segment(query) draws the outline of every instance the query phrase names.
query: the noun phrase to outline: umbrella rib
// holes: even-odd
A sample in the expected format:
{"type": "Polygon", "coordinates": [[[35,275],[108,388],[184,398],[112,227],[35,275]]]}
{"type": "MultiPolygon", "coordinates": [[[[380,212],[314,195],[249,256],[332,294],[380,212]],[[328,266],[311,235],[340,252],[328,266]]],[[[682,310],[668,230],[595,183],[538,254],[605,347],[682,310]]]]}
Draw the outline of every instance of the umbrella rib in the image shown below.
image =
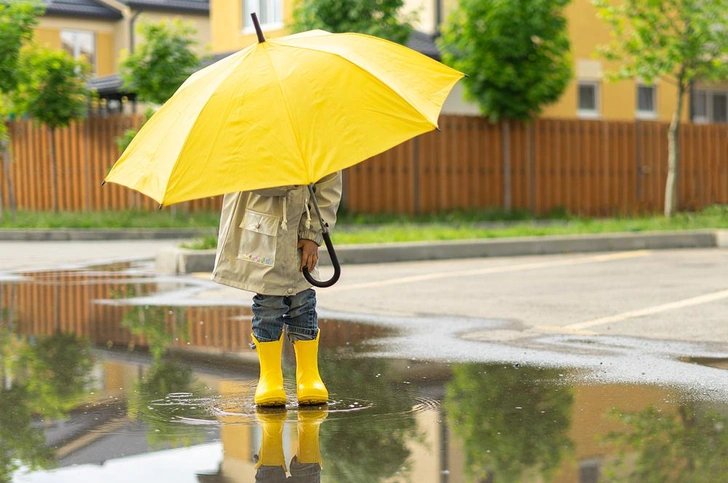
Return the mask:
{"type": "Polygon", "coordinates": [[[281,96],[289,122],[289,125],[296,141],[296,145],[298,149],[299,159],[303,168],[304,172],[306,172],[309,178],[309,182],[314,180],[310,180],[312,174],[308,170],[305,162],[297,129],[294,128],[293,123],[293,117],[289,108],[288,102],[279,77],[267,48],[265,48],[265,53],[271,67],[271,70],[275,76],[277,85],[281,94],[281,96]]]}
{"type": "MultiPolygon", "coordinates": [[[[246,55],[241,55],[237,62],[231,62],[230,70],[234,70],[251,54],[252,50],[250,50],[244,54],[246,55]]],[[[186,133],[185,138],[181,145],[179,152],[182,153],[184,150],[191,135],[192,129],[189,129],[186,133]]],[[[200,116],[207,106],[210,99],[208,99],[202,106],[196,115],[196,120],[200,116]]],[[[173,175],[177,173],[177,166],[175,165],[170,173],[169,179],[171,180],[173,175]]],[[[219,81],[218,86],[224,82],[226,76],[221,75],[219,81]]],[[[215,142],[222,132],[219,129],[215,134],[215,142]]]]}

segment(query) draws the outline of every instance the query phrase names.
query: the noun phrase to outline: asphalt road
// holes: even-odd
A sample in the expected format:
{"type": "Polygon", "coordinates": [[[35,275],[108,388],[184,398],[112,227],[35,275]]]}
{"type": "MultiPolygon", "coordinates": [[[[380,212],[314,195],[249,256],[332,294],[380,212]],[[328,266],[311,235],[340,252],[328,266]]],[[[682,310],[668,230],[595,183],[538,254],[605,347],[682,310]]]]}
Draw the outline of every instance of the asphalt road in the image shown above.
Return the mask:
{"type": "MultiPolygon", "coordinates": [[[[351,316],[362,315],[485,319],[498,322],[499,331],[470,332],[468,338],[480,340],[502,340],[536,332],[590,335],[597,334],[622,335],[656,339],[709,342],[728,345],[728,249],[685,249],[518,257],[467,259],[356,265],[344,265],[340,281],[334,287],[318,290],[320,310],[351,316]]],[[[0,242],[0,272],[54,268],[74,268],[87,264],[136,259],[152,259],[164,247],[175,245],[176,241],[24,242],[0,242]]],[[[250,294],[210,283],[198,296],[210,300],[247,303],[250,294]]],[[[329,267],[322,267],[322,278],[327,278],[329,267]]],[[[206,276],[198,274],[198,282],[206,276]]]]}
{"type": "MultiPolygon", "coordinates": [[[[694,249],[690,250],[640,251],[594,254],[455,260],[345,266],[341,280],[335,287],[319,291],[320,307],[337,311],[401,315],[430,315],[489,319],[503,322],[503,328],[519,332],[528,330],[574,334],[615,334],[651,338],[728,343],[728,249],[694,249]]],[[[488,340],[490,335],[486,332],[470,337],[488,340]]]]}
{"type": "MultiPolygon", "coordinates": [[[[684,249],[497,258],[466,259],[343,266],[342,278],[334,287],[319,290],[320,317],[375,323],[400,329],[399,334],[374,342],[367,352],[372,356],[444,361],[475,361],[580,368],[596,382],[629,382],[680,385],[709,398],[728,399],[728,380],[723,369],[728,367],[728,249],[684,249]]],[[[0,280],[12,280],[22,270],[72,268],[118,260],[151,259],[164,247],[175,243],[166,241],[0,243],[0,280]]],[[[179,277],[160,277],[158,282],[169,290],[132,303],[168,305],[215,305],[250,304],[251,294],[213,283],[205,273],[179,277]]],[[[330,268],[322,268],[322,279],[330,268]]]]}

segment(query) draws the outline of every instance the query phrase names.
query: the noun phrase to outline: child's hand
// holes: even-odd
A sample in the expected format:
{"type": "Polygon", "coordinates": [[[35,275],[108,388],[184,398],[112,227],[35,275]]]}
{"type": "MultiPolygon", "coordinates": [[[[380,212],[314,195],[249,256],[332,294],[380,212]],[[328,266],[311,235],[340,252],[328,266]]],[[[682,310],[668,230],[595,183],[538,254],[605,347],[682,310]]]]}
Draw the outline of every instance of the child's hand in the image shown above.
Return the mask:
{"type": "Polygon", "coordinates": [[[306,239],[300,239],[298,242],[298,248],[302,250],[301,257],[301,263],[300,270],[303,270],[304,265],[308,268],[309,272],[313,271],[318,261],[318,245],[314,242],[310,240],[306,239]]]}

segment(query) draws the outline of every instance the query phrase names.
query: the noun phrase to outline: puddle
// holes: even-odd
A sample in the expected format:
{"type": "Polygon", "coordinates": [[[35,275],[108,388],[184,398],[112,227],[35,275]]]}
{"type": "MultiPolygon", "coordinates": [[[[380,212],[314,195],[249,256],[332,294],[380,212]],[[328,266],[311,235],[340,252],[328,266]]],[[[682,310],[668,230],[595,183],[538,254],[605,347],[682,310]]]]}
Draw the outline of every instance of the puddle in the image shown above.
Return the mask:
{"type": "MultiPolygon", "coordinates": [[[[155,279],[127,264],[88,271],[28,273],[0,284],[0,482],[153,482],[284,481],[287,475],[294,481],[351,482],[488,482],[725,481],[728,468],[728,404],[697,397],[699,392],[662,386],[618,383],[586,384],[573,368],[505,363],[443,363],[371,356],[371,341],[397,333],[391,328],[322,319],[321,372],[331,395],[327,406],[299,408],[295,400],[295,358],[288,343],[282,359],[289,401],[284,410],[258,410],[251,404],[257,378],[257,359],[249,346],[250,310],[243,306],[178,306],[128,305],[134,298],[186,289],[186,282],[155,279]]],[[[725,359],[686,359],[682,362],[725,368],[725,359]]]]}

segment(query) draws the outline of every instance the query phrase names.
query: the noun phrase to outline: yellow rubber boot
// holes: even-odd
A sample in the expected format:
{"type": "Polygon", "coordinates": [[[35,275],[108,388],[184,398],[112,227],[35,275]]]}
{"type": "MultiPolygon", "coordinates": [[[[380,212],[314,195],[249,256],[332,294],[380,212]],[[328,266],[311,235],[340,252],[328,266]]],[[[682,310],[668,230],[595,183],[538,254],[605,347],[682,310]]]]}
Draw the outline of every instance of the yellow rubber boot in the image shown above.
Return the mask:
{"type": "Polygon", "coordinates": [[[316,463],[321,467],[323,462],[320,450],[319,431],[321,423],[326,419],[328,412],[325,408],[322,410],[316,409],[314,410],[299,410],[298,415],[297,429],[298,435],[298,450],[296,456],[297,462],[303,464],[316,463]]]}
{"type": "Polygon", "coordinates": [[[260,342],[252,335],[251,337],[255,344],[260,366],[260,375],[258,384],[255,392],[254,401],[257,406],[267,407],[274,406],[285,406],[286,401],[286,397],[283,384],[283,376],[281,366],[281,362],[283,339],[283,333],[278,341],[260,342]]]}
{"type": "Polygon", "coordinates": [[[282,467],[285,473],[286,467],[285,456],[283,448],[283,426],[286,419],[286,414],[285,410],[269,410],[267,412],[256,411],[256,418],[261,426],[262,434],[260,447],[257,456],[257,461],[255,467],[258,470],[261,466],[272,467],[282,467]]]}
{"type": "Polygon", "coordinates": [[[296,359],[296,370],[297,396],[299,405],[314,405],[327,403],[328,399],[328,392],[320,376],[318,368],[318,350],[320,334],[320,329],[315,339],[310,341],[302,340],[298,340],[293,343],[296,359]]]}

